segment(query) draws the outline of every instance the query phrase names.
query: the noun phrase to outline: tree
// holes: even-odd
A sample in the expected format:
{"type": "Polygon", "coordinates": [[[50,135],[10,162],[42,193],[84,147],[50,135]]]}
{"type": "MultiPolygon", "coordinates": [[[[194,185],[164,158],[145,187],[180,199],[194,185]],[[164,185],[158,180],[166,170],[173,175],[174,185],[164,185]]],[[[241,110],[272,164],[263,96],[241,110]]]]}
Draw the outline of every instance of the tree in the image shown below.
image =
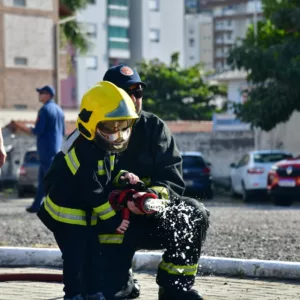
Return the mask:
{"type": "Polygon", "coordinates": [[[249,27],[246,37],[231,50],[228,60],[229,64],[234,68],[243,69],[248,72],[248,80],[252,83],[252,88],[248,96],[248,101],[244,104],[239,104],[234,106],[237,117],[244,121],[268,131],[275,127],[278,123],[287,121],[295,110],[300,110],[300,30],[300,0],[263,0],[264,10],[266,20],[258,23],[257,30],[257,36],[254,36],[254,30],[253,25],[249,27]]]}
{"type": "MultiPolygon", "coordinates": [[[[76,20],[73,20],[60,25],[60,37],[63,45],[68,42],[82,53],[86,53],[90,45],[87,36],[86,36],[82,27],[76,20]]],[[[75,12],[79,10],[84,9],[88,4],[93,3],[93,0],[60,0],[61,4],[66,6],[70,11],[75,12]]]]}
{"type": "Polygon", "coordinates": [[[138,65],[140,76],[146,82],[147,86],[144,97],[143,104],[144,109],[154,113],[166,120],[174,120],[178,119],[185,120],[211,120],[212,114],[216,111],[216,107],[213,101],[217,95],[226,95],[226,88],[215,85],[209,85],[205,83],[202,76],[203,72],[203,68],[201,64],[188,68],[181,68],[179,65],[179,53],[174,53],[171,57],[171,62],[169,66],[161,62],[157,58],[148,62],[144,61],[138,65]]]}

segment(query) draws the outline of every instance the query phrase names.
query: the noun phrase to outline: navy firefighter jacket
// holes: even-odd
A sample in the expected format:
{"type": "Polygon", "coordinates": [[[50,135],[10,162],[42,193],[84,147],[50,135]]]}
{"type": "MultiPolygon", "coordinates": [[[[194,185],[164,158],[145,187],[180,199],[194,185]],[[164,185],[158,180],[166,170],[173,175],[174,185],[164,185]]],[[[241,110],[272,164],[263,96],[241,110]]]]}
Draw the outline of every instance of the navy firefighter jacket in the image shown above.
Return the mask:
{"type": "Polygon", "coordinates": [[[114,232],[121,222],[121,218],[113,209],[108,200],[109,191],[107,188],[108,182],[115,180],[116,183],[125,171],[118,172],[115,168],[115,155],[98,148],[95,143],[86,139],[76,130],[67,141],[63,145],[63,150],[56,155],[50,168],[44,180],[45,190],[46,195],[45,200],[38,213],[39,217],[46,226],[53,232],[60,230],[61,225],[68,226],[83,226],[96,225],[99,221],[108,232],[114,232]],[[69,147],[65,147],[69,140],[74,141],[69,147]]]}

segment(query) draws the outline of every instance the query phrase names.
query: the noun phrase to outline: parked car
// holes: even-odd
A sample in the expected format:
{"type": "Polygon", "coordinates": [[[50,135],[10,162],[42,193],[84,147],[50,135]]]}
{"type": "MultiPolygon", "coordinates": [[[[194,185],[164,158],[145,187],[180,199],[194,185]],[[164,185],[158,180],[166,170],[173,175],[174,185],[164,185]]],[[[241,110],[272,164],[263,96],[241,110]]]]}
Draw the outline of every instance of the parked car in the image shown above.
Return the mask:
{"type": "Polygon", "coordinates": [[[200,152],[183,152],[181,153],[183,160],[183,178],[185,182],[186,186],[186,193],[196,195],[194,196],[204,197],[209,199],[213,199],[212,179],[210,167],[210,163],[206,162],[200,152]]]}
{"type": "Polygon", "coordinates": [[[25,152],[23,160],[21,163],[18,173],[17,186],[17,192],[19,197],[21,198],[25,196],[26,192],[35,192],[37,188],[38,184],[39,159],[38,154],[36,148],[30,148],[25,152]]]}
{"type": "Polygon", "coordinates": [[[281,161],[273,165],[268,175],[268,192],[271,198],[275,205],[290,206],[295,199],[300,199],[300,157],[295,158],[289,158],[281,161]]]}
{"type": "Polygon", "coordinates": [[[236,163],[232,163],[230,166],[230,176],[231,192],[234,196],[235,194],[242,195],[243,201],[249,201],[255,193],[265,193],[267,196],[267,180],[268,172],[270,171],[273,164],[284,159],[291,158],[292,154],[284,151],[278,150],[260,150],[258,151],[252,151],[247,153],[236,163]]]}

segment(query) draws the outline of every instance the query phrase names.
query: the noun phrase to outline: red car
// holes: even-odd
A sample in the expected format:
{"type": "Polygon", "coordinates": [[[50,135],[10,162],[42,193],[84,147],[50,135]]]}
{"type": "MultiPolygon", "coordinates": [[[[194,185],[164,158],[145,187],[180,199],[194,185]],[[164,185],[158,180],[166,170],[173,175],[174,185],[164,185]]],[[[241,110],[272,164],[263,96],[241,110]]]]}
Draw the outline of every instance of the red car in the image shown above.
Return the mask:
{"type": "Polygon", "coordinates": [[[292,158],[280,161],[274,165],[268,175],[268,192],[271,198],[276,205],[290,206],[295,199],[300,199],[300,157],[292,158]]]}

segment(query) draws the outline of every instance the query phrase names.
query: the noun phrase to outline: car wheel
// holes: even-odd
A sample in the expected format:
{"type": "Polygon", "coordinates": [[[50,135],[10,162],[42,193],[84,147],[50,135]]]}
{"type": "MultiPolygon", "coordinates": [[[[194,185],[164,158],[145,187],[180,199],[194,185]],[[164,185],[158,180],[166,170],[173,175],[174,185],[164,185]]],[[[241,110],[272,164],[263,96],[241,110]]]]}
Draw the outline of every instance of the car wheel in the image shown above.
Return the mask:
{"type": "Polygon", "coordinates": [[[213,191],[214,190],[210,189],[206,191],[205,195],[207,199],[213,199],[214,195],[213,191]]]}
{"type": "Polygon", "coordinates": [[[245,202],[249,202],[251,199],[249,191],[245,188],[245,185],[243,181],[242,184],[242,200],[245,202]]]}
{"type": "Polygon", "coordinates": [[[235,191],[231,180],[230,181],[230,193],[231,197],[236,198],[238,195],[235,191]]]}
{"type": "Polygon", "coordinates": [[[273,203],[277,206],[291,206],[293,202],[291,199],[284,199],[280,197],[276,196],[273,196],[272,199],[273,203]]]}
{"type": "Polygon", "coordinates": [[[20,188],[22,187],[17,187],[17,194],[19,198],[24,198],[25,197],[25,193],[24,189],[20,188]]]}

